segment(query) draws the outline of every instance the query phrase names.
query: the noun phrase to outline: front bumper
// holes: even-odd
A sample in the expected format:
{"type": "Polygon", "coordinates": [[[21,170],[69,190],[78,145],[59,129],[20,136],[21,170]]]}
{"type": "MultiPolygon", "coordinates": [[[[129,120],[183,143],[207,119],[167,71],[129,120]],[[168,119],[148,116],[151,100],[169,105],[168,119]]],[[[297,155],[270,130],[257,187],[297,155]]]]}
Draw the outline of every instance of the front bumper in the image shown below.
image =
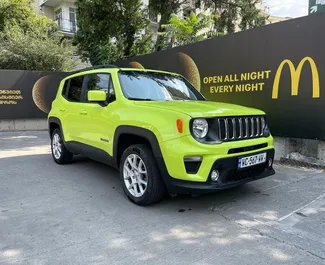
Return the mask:
{"type": "Polygon", "coordinates": [[[162,152],[161,157],[156,157],[161,173],[167,188],[170,193],[185,194],[202,193],[220,189],[224,189],[236,186],[255,180],[267,177],[275,174],[274,168],[268,166],[268,161],[271,157],[274,161],[274,153],[273,138],[271,137],[230,142],[217,145],[204,145],[194,140],[190,137],[184,137],[162,143],[161,142],[160,147],[162,152]],[[237,169],[238,165],[238,158],[266,152],[267,153],[266,163],[262,164],[245,169],[237,169]],[[189,157],[191,156],[201,156],[202,160],[197,167],[189,169],[184,161],[184,157],[189,157]],[[213,169],[217,169],[221,175],[216,182],[211,181],[210,175],[213,169]]]}
{"type": "MultiPolygon", "coordinates": [[[[222,159],[216,160],[212,167],[211,167],[209,177],[215,168],[219,171],[220,175],[217,181],[212,181],[210,177],[204,182],[186,181],[168,177],[167,182],[167,187],[170,193],[181,194],[199,194],[213,192],[213,191],[225,189],[237,186],[253,181],[267,177],[275,174],[273,167],[268,165],[269,158],[273,158],[271,159],[274,160],[274,149],[270,149],[266,151],[267,155],[267,158],[265,163],[243,169],[239,169],[237,168],[239,156],[226,158],[222,159]]],[[[257,153],[252,153],[252,155],[257,154],[262,152],[255,152],[257,153]]],[[[165,184],[166,182],[166,176],[165,178],[165,184]]]]}

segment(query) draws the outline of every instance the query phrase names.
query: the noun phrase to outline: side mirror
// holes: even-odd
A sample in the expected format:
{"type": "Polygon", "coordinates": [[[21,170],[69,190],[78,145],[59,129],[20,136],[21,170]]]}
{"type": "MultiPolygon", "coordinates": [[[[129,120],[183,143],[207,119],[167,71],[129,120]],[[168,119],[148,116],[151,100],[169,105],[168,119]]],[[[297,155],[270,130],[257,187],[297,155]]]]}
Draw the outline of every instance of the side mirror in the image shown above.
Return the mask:
{"type": "Polygon", "coordinates": [[[107,100],[107,96],[105,92],[104,91],[100,91],[92,90],[93,91],[88,91],[88,101],[93,102],[98,102],[96,103],[105,102],[107,100]]]}

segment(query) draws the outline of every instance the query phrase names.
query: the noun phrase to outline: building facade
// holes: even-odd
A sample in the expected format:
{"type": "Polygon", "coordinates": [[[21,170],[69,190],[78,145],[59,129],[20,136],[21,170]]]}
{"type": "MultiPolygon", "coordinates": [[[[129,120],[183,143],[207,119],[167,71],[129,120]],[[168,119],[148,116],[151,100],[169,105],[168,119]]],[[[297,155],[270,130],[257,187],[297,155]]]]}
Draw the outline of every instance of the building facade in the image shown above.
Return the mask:
{"type": "Polygon", "coordinates": [[[73,37],[73,36],[77,30],[76,9],[75,0],[37,0],[37,4],[39,8],[39,12],[41,12],[48,17],[52,19],[56,22],[60,29],[63,34],[67,37],[73,37]]]}
{"type": "MultiPolygon", "coordinates": [[[[35,9],[39,12],[43,13],[48,17],[54,20],[59,26],[63,34],[67,37],[72,37],[78,29],[78,24],[76,18],[76,6],[75,4],[76,0],[37,0],[35,4],[35,9]]],[[[182,6],[177,15],[181,17],[186,17],[192,12],[197,14],[201,12],[209,14],[209,9],[206,9],[202,3],[202,1],[192,0],[188,0],[182,4],[182,6]]],[[[149,17],[151,21],[150,28],[155,34],[158,30],[158,23],[160,19],[160,15],[156,16],[151,16],[149,17]]],[[[262,0],[256,4],[257,8],[261,10],[261,12],[266,13],[263,9],[263,5],[262,0]]],[[[144,7],[149,6],[149,0],[142,0],[144,7]]],[[[240,20],[239,18],[235,27],[235,31],[239,31],[239,24],[240,20]]],[[[155,42],[156,37],[154,33],[154,40],[155,42]]]]}

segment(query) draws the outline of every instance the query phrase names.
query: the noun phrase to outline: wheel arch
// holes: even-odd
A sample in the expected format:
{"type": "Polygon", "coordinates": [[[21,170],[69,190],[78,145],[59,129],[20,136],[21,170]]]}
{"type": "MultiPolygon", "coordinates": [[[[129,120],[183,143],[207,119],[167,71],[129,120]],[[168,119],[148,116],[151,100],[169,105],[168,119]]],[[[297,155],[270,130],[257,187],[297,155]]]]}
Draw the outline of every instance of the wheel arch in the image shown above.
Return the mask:
{"type": "Polygon", "coordinates": [[[121,125],[116,130],[114,135],[113,150],[113,162],[116,167],[119,168],[118,154],[119,142],[121,138],[120,137],[124,135],[133,135],[140,138],[145,139],[149,143],[159,170],[164,183],[167,189],[169,189],[171,176],[169,175],[160,147],[159,142],[156,136],[153,132],[148,129],[135,126],[121,125]]]}
{"type": "Polygon", "coordinates": [[[64,136],[62,130],[62,125],[60,119],[56,117],[49,117],[48,120],[48,129],[50,138],[52,136],[52,132],[57,128],[59,128],[61,130],[63,139],[64,141],[64,136]]]}
{"type": "MultiPolygon", "coordinates": [[[[119,166],[119,160],[121,157],[121,153],[126,149],[124,148],[123,147],[121,152],[121,145],[124,146],[125,144],[121,143],[121,140],[125,136],[131,137],[134,136],[135,142],[133,143],[137,144],[142,143],[147,143],[151,149],[156,159],[158,158],[162,158],[162,155],[157,137],[156,136],[153,132],[148,129],[134,126],[122,125],[118,127],[117,128],[114,135],[113,150],[113,155],[116,166],[119,166]]],[[[131,145],[133,139],[128,138],[129,142],[126,145],[126,146],[127,147],[131,145]]]]}

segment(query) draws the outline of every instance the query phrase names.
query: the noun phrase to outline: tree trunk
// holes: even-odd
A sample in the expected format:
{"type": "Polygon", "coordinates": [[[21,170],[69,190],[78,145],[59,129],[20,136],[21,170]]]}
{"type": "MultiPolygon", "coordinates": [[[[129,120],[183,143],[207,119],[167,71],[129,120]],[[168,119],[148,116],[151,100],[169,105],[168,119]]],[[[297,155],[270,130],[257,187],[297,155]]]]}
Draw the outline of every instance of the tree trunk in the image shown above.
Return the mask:
{"type": "Polygon", "coordinates": [[[131,54],[131,50],[134,43],[135,38],[135,34],[136,32],[134,28],[133,28],[128,31],[130,32],[127,32],[126,39],[126,46],[124,52],[124,56],[128,58],[131,54]]]}
{"type": "MultiPolygon", "coordinates": [[[[161,25],[169,23],[168,22],[169,18],[171,14],[172,13],[165,14],[167,13],[165,13],[161,15],[161,18],[159,22],[158,32],[164,32],[164,30],[161,26],[161,25]]],[[[157,40],[155,46],[155,51],[161,51],[163,47],[163,37],[158,35],[157,40]]]]}

